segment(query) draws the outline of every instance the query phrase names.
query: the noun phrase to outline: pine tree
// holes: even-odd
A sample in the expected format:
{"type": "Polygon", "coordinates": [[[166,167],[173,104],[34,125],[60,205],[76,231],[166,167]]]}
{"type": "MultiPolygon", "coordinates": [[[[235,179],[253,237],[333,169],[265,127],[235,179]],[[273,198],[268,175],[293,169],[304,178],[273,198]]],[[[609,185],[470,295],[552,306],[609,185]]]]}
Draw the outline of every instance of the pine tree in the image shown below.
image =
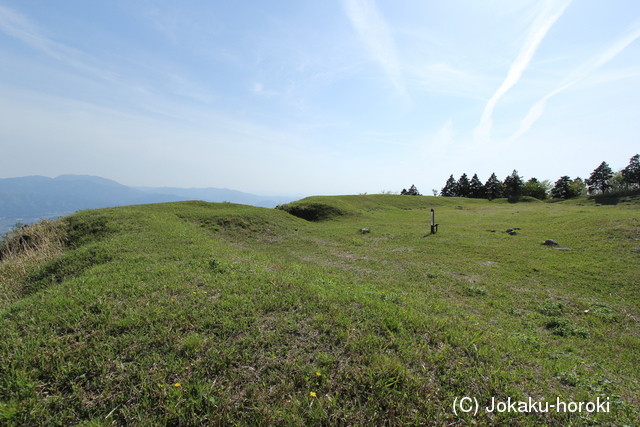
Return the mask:
{"type": "Polygon", "coordinates": [[[622,174],[625,181],[631,185],[640,186],[640,155],[637,154],[631,158],[629,165],[622,170],[622,174]]]}
{"type": "Polygon", "coordinates": [[[466,173],[463,173],[463,174],[460,178],[457,183],[457,196],[462,197],[469,197],[470,193],[470,183],[466,173]]]}
{"type": "Polygon", "coordinates": [[[516,170],[513,170],[512,174],[505,178],[504,183],[504,196],[511,199],[518,198],[521,194],[523,185],[523,181],[516,170]]]}
{"type": "Polygon", "coordinates": [[[451,174],[445,185],[442,189],[440,193],[440,196],[447,197],[453,197],[457,196],[457,183],[455,179],[453,177],[451,174]]]}
{"type": "Polygon", "coordinates": [[[409,190],[403,190],[402,195],[421,195],[415,186],[416,185],[412,185],[409,190]]]}
{"type": "Polygon", "coordinates": [[[493,172],[492,174],[485,184],[485,195],[488,200],[492,200],[498,198],[502,196],[502,183],[498,180],[496,175],[493,172]]]}
{"type": "Polygon", "coordinates": [[[470,182],[470,192],[469,197],[474,198],[484,198],[485,194],[485,190],[484,186],[477,176],[477,174],[474,174],[470,182]]]}
{"type": "Polygon", "coordinates": [[[613,177],[613,172],[607,163],[603,161],[591,174],[589,178],[586,181],[590,194],[599,191],[604,194],[611,186],[609,183],[609,179],[613,177]]]}
{"type": "Polygon", "coordinates": [[[555,182],[554,188],[550,191],[553,198],[560,198],[565,199],[572,198],[578,195],[571,189],[572,182],[569,176],[562,176],[559,180],[555,182]]]}

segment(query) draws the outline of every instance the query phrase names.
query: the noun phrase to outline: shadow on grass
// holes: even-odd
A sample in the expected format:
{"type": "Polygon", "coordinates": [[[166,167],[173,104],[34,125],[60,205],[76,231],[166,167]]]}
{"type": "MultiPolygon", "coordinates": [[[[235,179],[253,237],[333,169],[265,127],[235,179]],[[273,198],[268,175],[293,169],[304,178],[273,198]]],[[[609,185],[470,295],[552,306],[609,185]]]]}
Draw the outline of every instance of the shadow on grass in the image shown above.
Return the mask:
{"type": "Polygon", "coordinates": [[[607,205],[617,205],[619,202],[620,197],[614,196],[594,196],[593,198],[596,204],[607,205]]]}
{"type": "Polygon", "coordinates": [[[607,205],[617,205],[621,202],[631,202],[635,199],[636,201],[640,195],[640,189],[633,189],[629,190],[625,190],[621,191],[609,192],[602,194],[592,195],[588,198],[594,200],[596,204],[607,205]]]}

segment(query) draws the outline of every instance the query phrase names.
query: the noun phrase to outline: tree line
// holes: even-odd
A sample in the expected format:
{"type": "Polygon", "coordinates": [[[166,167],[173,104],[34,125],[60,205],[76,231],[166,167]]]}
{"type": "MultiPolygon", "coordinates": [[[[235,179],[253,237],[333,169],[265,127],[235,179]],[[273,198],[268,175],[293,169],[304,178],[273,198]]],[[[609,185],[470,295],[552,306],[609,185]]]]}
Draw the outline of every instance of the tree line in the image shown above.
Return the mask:
{"type": "MultiPolygon", "coordinates": [[[[554,183],[548,180],[540,181],[535,178],[531,178],[525,182],[515,169],[514,171],[502,181],[498,179],[494,172],[483,185],[476,173],[470,179],[465,172],[457,181],[452,174],[438,194],[443,197],[455,197],[484,198],[491,200],[498,198],[518,199],[523,196],[527,196],[542,200],[550,197],[560,199],[566,199],[586,194],[594,195],[599,194],[606,194],[640,189],[640,155],[636,154],[631,158],[628,166],[621,170],[614,173],[608,164],[603,161],[591,174],[589,178],[584,180],[579,177],[572,179],[568,176],[563,176],[554,183]]],[[[401,195],[421,195],[413,184],[409,190],[403,189],[401,195]]],[[[438,190],[433,190],[435,196],[438,190]]]]}

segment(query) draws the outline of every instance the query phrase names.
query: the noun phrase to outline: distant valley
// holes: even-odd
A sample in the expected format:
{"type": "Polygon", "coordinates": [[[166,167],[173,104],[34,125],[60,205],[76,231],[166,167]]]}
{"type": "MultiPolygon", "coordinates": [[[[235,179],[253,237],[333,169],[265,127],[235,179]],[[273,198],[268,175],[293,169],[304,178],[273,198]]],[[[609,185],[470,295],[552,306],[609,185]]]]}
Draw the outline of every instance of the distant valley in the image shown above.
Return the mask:
{"type": "Polygon", "coordinates": [[[51,219],[70,214],[79,210],[118,206],[191,200],[202,200],[210,202],[229,202],[269,208],[295,200],[295,196],[261,196],[229,189],[213,188],[130,187],[106,178],[86,175],[62,175],[55,178],[40,176],[32,176],[0,179],[0,234],[9,231],[16,223],[29,224],[44,219],[51,219]]]}

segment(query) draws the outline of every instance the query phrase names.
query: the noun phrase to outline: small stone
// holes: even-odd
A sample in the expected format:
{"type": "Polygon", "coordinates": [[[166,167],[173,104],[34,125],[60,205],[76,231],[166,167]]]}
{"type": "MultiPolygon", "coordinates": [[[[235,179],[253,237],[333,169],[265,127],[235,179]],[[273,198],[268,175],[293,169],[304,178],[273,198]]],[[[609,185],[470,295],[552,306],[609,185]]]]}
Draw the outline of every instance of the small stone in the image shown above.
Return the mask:
{"type": "Polygon", "coordinates": [[[543,242],[543,245],[552,246],[558,246],[559,244],[555,240],[551,239],[548,239],[543,242]]]}
{"type": "Polygon", "coordinates": [[[370,233],[370,229],[366,228],[363,228],[358,231],[362,234],[365,234],[370,233]]]}

